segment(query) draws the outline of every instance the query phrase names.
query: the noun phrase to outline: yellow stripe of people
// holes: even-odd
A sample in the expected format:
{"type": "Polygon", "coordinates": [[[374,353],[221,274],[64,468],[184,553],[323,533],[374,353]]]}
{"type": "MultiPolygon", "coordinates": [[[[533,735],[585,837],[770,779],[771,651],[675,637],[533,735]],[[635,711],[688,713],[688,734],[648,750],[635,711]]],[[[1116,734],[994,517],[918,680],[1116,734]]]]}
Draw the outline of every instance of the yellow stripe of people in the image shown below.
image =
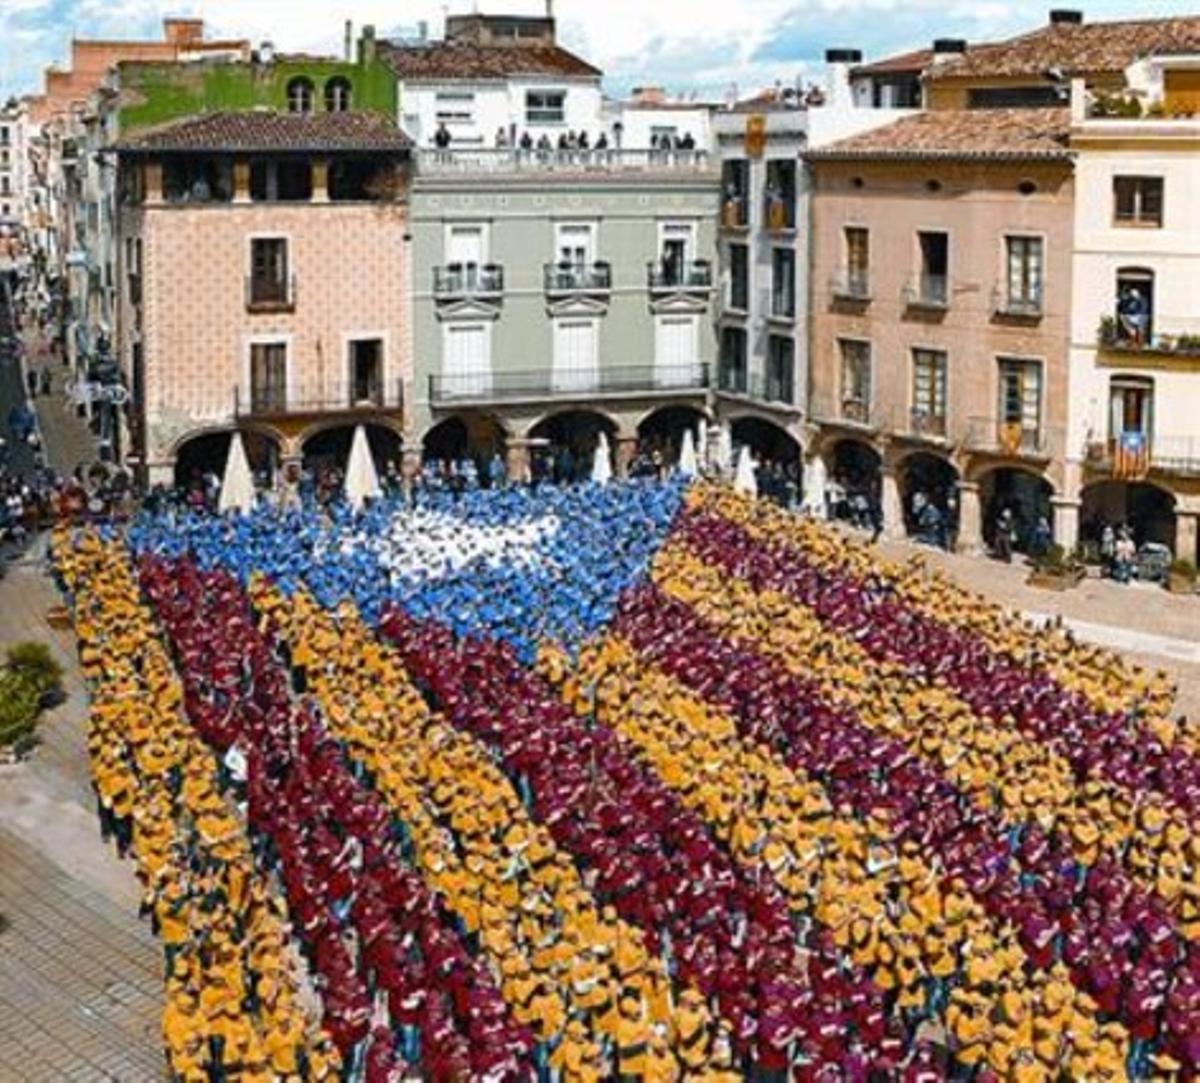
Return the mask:
{"type": "Polygon", "coordinates": [[[598,714],[682,800],[699,814],[740,863],[774,878],[797,912],[809,914],[831,930],[837,945],[883,989],[897,992],[899,1009],[926,1008],[926,975],[947,979],[956,972],[960,953],[966,958],[963,983],[952,992],[943,1020],[954,1035],[957,1058],[967,1066],[985,1065],[1007,1078],[1031,1058],[1048,1069],[1060,1067],[1076,1078],[1120,1078],[1127,1042],[1119,1027],[1102,1032],[1091,999],[1075,990],[1061,965],[1029,982],[1025,977],[1025,954],[1011,936],[1005,937],[963,887],[942,888],[937,873],[911,844],[896,852],[887,822],[877,817],[862,821],[833,809],[822,786],[789,767],[774,752],[741,739],[732,718],[691,694],[673,678],[642,660],[624,638],[611,637],[583,651],[577,674],[562,682],[561,697],[578,712],[588,712],[594,687],[598,714]]]}
{"type": "Polygon", "coordinates": [[[651,1079],[674,1079],[679,1071],[680,1034],[715,1026],[696,990],[684,989],[676,1006],[662,960],[647,954],[641,932],[618,918],[614,908],[599,906],[572,863],[543,826],[532,821],[513,786],[476,739],[451,727],[428,710],[395,652],[372,637],[350,603],[343,603],[335,618],[303,592],[288,599],[261,580],[250,587],[254,604],[291,646],[293,664],[303,668],[331,732],[345,743],[349,755],[370,770],[381,793],[410,831],[420,871],[478,938],[499,977],[498,984],[515,1017],[541,1038],[564,1036],[554,1058],[569,1078],[598,1078],[599,1048],[582,1028],[568,1026],[568,1018],[590,1021],[594,1036],[609,1039],[615,1048],[645,1050],[621,1063],[621,1071],[651,1079]]]}
{"type": "Polygon", "coordinates": [[[1136,804],[1122,787],[1096,776],[1077,786],[1069,763],[1040,742],[1024,737],[1019,730],[984,719],[950,689],[924,683],[894,663],[876,662],[852,640],[829,630],[812,611],[773,591],[755,592],[746,581],[706,565],[682,543],[668,543],[655,558],[653,575],[660,588],[712,620],[735,613],[742,638],[795,674],[816,681],[824,698],[854,710],[868,727],[897,740],[933,765],[980,806],[1014,823],[1037,822],[1043,829],[1063,832],[1079,862],[1092,866],[1103,852],[1128,868],[1134,880],[1163,899],[1189,938],[1200,937],[1200,868],[1192,867],[1192,834],[1183,816],[1157,795],[1141,795],[1136,804]]]}
{"type": "Polygon", "coordinates": [[[851,539],[838,538],[838,545],[831,550],[828,529],[757,501],[752,510],[743,496],[712,486],[694,486],[686,498],[689,505],[732,519],[757,539],[777,543],[782,539],[804,550],[806,557],[822,568],[844,567],[854,576],[882,575],[915,610],[940,622],[979,635],[993,651],[1010,654],[1021,663],[1034,662],[1066,688],[1083,696],[1095,709],[1107,712],[1137,711],[1137,725],[1168,747],[1178,743],[1192,753],[1200,752],[1200,734],[1170,716],[1174,695],[1166,674],[1127,664],[1116,654],[1099,647],[1078,642],[1060,627],[1034,628],[1018,616],[938,572],[930,572],[922,562],[891,562],[881,560],[878,551],[851,539]]]}
{"type": "Polygon", "coordinates": [[[189,1082],[208,1080],[209,1038],[222,1038],[224,1070],[245,1081],[299,1080],[303,1052],[311,1080],[338,1078],[337,1051],[304,1010],[298,991],[299,980],[286,949],[286,907],[255,869],[244,825],[217,789],[218,762],[182,716],[182,689],[122,550],[87,531],[74,537],[61,530],[53,538],[53,557],[73,602],[82,669],[92,689],[88,742],[94,784],[102,806],[117,820],[132,820],[131,849],[168,958],[163,1035],[172,1078],[189,1082]],[[188,856],[199,851],[211,870],[198,875],[189,870],[188,856]],[[245,997],[253,989],[260,1007],[253,1015],[244,1010],[245,997]]]}

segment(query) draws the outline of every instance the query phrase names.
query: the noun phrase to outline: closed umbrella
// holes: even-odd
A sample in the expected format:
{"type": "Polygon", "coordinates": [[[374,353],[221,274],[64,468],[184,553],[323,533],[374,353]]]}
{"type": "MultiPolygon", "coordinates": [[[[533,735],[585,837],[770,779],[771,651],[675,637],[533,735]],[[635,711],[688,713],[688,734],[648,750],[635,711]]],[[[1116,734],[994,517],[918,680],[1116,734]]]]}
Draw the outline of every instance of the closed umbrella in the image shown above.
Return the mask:
{"type": "Polygon", "coordinates": [[[754,464],[749,446],[743,445],[740,452],[734,484],[735,490],[756,497],[758,493],[754,464]]]}
{"type": "Polygon", "coordinates": [[[722,425],[719,430],[717,454],[717,466],[720,472],[727,475],[733,468],[733,453],[731,431],[727,425],[722,425]]]}
{"type": "Polygon", "coordinates": [[[592,480],[599,484],[607,484],[612,478],[612,470],[610,450],[606,434],[601,432],[595,449],[592,476],[592,480]]]}
{"type": "Polygon", "coordinates": [[[360,510],[368,498],[377,499],[381,494],[380,484],[364,427],[360,425],[355,428],[347,469],[344,488],[346,499],[355,510],[360,510]]]}
{"type": "Polygon", "coordinates": [[[221,513],[236,511],[244,514],[253,510],[255,499],[255,489],[241,434],[235,432],[231,438],[219,496],[218,509],[221,513]]]}
{"type": "Polygon", "coordinates": [[[698,427],[698,432],[696,452],[699,466],[702,471],[707,469],[710,463],[709,437],[707,419],[701,418],[698,427]]]}
{"type": "Polygon", "coordinates": [[[684,477],[695,477],[698,472],[698,468],[696,451],[691,430],[689,429],[684,432],[678,466],[679,473],[684,477]]]}

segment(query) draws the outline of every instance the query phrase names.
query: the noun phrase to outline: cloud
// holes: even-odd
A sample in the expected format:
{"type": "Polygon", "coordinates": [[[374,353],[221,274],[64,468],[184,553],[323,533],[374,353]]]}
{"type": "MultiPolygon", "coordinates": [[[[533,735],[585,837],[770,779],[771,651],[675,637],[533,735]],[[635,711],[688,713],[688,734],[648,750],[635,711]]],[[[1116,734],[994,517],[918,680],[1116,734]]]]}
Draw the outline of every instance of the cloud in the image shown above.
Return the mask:
{"type": "MultiPolygon", "coordinates": [[[[780,79],[791,80],[820,61],[827,46],[857,47],[870,58],[922,45],[939,36],[985,37],[1008,35],[1043,23],[1046,7],[997,0],[698,0],[553,0],[563,42],[606,71],[611,88],[623,89],[634,83],[657,83],[672,88],[722,89],[736,80],[744,91],[780,79]]],[[[46,63],[67,61],[70,37],[157,37],[163,14],[203,15],[213,35],[272,41],[283,49],[337,52],[341,47],[344,18],[353,18],[356,28],[371,21],[384,33],[396,27],[398,9],[407,27],[426,20],[435,34],[441,28],[442,0],[411,0],[399,10],[393,0],[352,0],[334,9],[323,0],[123,0],[0,0],[0,94],[35,91],[46,63]]],[[[1087,0],[1088,18],[1144,15],[1147,5],[1136,0],[1087,0]]],[[[486,12],[543,13],[545,0],[484,0],[477,6],[486,12]]],[[[1195,0],[1156,0],[1154,13],[1186,12],[1195,0]]],[[[475,0],[451,0],[450,11],[472,10],[475,0]]]]}

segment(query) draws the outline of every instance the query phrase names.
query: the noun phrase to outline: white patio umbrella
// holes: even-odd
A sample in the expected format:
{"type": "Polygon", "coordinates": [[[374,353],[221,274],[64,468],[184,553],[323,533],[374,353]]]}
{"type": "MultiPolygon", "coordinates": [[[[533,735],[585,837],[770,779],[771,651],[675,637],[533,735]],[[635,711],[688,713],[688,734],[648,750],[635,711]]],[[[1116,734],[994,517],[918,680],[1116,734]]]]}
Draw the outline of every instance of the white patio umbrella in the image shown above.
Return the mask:
{"type": "Polygon", "coordinates": [[[593,481],[600,484],[607,484],[612,478],[612,470],[610,450],[606,434],[601,431],[595,450],[592,477],[593,481]]]}
{"type": "Polygon", "coordinates": [[[231,438],[218,501],[218,509],[222,514],[232,511],[247,513],[253,509],[255,500],[255,489],[241,434],[235,432],[231,438]]]}
{"type": "Polygon", "coordinates": [[[706,419],[701,418],[698,425],[698,433],[696,445],[696,449],[698,464],[701,471],[707,470],[710,464],[710,455],[708,425],[706,419]]]}
{"type": "Polygon", "coordinates": [[[734,484],[734,490],[756,497],[758,493],[754,464],[749,446],[743,445],[740,452],[734,484]]]}
{"type": "Polygon", "coordinates": [[[696,451],[691,430],[687,429],[683,435],[678,465],[678,470],[681,475],[688,478],[695,477],[698,472],[698,467],[696,451]]]}
{"type": "Polygon", "coordinates": [[[824,460],[820,455],[815,455],[805,467],[804,478],[805,499],[804,504],[812,515],[824,518],[826,511],[825,490],[828,476],[824,460]]]}
{"type": "Polygon", "coordinates": [[[381,494],[380,484],[364,427],[360,425],[355,428],[345,479],[344,490],[347,500],[355,510],[360,510],[368,498],[378,498],[381,494]]]}

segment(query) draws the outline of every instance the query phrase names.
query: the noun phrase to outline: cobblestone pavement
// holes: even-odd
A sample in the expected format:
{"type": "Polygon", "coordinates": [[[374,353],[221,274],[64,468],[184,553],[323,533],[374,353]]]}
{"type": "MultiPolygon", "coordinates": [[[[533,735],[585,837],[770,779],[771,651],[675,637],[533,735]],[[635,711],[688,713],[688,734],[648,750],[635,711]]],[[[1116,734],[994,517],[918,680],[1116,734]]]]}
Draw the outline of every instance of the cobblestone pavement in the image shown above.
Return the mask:
{"type": "Polygon", "coordinates": [[[0,1083],[109,1080],[136,1083],[161,1079],[163,1061],[159,1038],[161,999],[161,954],[148,925],[137,918],[140,892],[131,862],[121,862],[100,839],[88,775],[85,737],[86,697],[69,633],[50,629],[45,613],[58,599],[35,554],[14,565],[0,585],[0,649],[21,638],[48,642],[66,669],[67,703],[47,714],[39,730],[43,741],[26,763],[0,768],[0,922],[8,923],[0,933],[0,1083]]]}

